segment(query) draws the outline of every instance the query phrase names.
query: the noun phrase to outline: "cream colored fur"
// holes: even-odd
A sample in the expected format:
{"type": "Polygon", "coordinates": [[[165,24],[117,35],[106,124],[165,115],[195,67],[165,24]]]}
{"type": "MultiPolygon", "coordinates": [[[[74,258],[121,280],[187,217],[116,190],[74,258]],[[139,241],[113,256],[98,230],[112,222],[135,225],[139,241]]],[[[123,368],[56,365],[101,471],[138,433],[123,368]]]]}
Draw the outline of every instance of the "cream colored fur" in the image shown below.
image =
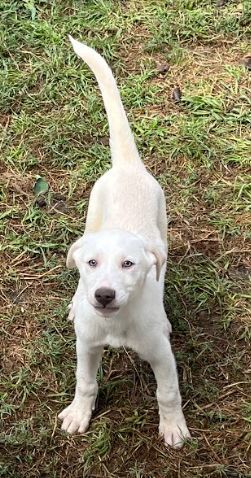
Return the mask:
{"type": "Polygon", "coordinates": [[[151,364],[157,383],[157,394],[160,418],[159,430],[167,445],[179,447],[189,434],[182,411],[175,363],[170,344],[169,337],[171,326],[166,316],[163,305],[163,297],[165,266],[167,251],[167,225],[164,193],[158,183],[147,171],[139,156],[112,72],[103,58],[94,50],[70,37],[74,50],[89,66],[96,76],[103,98],[109,124],[112,168],[97,181],[91,192],[84,236],[76,241],[70,248],[67,259],[67,267],[77,267],[80,273],[79,284],[71,306],[70,319],[74,319],[77,342],[77,381],[74,401],[58,416],[63,420],[62,429],[71,433],[77,432],[84,433],[89,424],[97,393],[96,374],[104,345],[131,347],[151,364]],[[104,287],[112,289],[116,295],[110,306],[100,308],[96,298],[97,289],[104,287]]]}

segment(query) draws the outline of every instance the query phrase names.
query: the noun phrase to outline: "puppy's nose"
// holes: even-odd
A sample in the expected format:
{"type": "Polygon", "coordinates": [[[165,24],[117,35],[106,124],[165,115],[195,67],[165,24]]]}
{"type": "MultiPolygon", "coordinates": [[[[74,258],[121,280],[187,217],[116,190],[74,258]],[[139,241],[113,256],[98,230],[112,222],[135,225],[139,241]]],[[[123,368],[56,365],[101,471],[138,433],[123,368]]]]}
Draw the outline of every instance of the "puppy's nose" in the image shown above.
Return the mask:
{"type": "Polygon", "coordinates": [[[104,287],[100,287],[102,288],[97,289],[95,293],[95,297],[97,301],[105,307],[115,299],[115,290],[108,288],[104,287]]]}

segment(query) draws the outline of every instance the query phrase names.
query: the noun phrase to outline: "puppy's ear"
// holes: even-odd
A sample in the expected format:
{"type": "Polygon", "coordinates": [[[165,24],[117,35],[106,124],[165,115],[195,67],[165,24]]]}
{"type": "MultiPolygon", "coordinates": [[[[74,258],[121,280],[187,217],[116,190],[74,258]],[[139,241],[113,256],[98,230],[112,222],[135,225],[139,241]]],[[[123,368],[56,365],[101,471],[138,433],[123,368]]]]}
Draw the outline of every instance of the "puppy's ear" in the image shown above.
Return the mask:
{"type": "Polygon", "coordinates": [[[159,281],[161,269],[165,262],[167,258],[167,255],[163,247],[159,246],[161,247],[156,246],[158,247],[151,247],[149,250],[150,253],[153,258],[153,260],[152,265],[156,265],[156,280],[159,281]]]}
{"type": "Polygon", "coordinates": [[[66,264],[67,268],[73,268],[77,267],[76,264],[75,257],[74,259],[74,254],[79,248],[83,246],[84,242],[84,237],[82,237],[73,243],[69,250],[67,255],[66,264]]]}
{"type": "Polygon", "coordinates": [[[156,269],[156,280],[159,281],[160,275],[160,274],[162,267],[166,261],[167,257],[163,249],[155,249],[151,251],[155,258],[156,262],[155,261],[156,269]]]}

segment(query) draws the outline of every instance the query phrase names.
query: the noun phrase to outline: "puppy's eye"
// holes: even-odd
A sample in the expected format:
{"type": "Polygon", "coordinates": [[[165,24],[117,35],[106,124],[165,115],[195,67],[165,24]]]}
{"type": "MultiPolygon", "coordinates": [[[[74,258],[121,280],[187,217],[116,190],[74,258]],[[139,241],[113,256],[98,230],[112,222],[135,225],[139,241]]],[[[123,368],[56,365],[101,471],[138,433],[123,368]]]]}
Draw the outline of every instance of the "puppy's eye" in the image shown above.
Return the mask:
{"type": "Polygon", "coordinates": [[[122,268],[131,268],[134,264],[132,261],[126,260],[122,263],[122,268]]]}
{"type": "Polygon", "coordinates": [[[89,266],[92,267],[96,267],[97,265],[97,261],[93,259],[92,259],[88,261],[89,266]]]}

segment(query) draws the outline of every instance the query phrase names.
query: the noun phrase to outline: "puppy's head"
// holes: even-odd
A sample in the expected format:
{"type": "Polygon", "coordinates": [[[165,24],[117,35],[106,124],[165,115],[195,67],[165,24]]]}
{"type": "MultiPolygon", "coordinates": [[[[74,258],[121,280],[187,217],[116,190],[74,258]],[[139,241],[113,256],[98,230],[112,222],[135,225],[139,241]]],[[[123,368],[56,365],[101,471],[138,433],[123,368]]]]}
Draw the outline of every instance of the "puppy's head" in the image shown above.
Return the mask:
{"type": "Polygon", "coordinates": [[[160,270],[166,259],[166,255],[161,248],[155,249],[148,246],[142,238],[128,232],[116,230],[110,230],[86,235],[75,242],[70,248],[67,259],[67,266],[70,268],[77,267],[80,273],[80,276],[85,288],[87,300],[96,311],[100,315],[107,317],[115,315],[124,306],[129,302],[131,298],[135,297],[143,285],[147,274],[154,265],[156,266],[156,280],[159,280],[160,270]]]}

